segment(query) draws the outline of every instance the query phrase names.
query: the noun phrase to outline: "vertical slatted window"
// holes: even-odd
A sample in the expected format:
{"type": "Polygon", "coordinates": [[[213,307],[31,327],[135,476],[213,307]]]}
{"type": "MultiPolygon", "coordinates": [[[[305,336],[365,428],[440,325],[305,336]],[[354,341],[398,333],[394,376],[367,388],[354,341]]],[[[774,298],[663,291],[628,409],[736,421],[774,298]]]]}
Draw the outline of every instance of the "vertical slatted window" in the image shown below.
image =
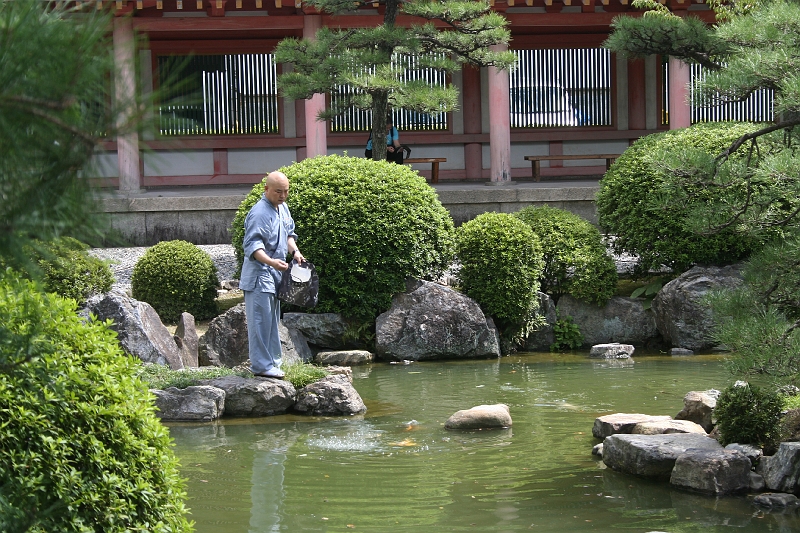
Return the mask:
{"type": "Polygon", "coordinates": [[[608,126],[612,124],[611,100],[611,70],[610,51],[600,48],[581,49],[514,50],[518,61],[515,69],[510,73],[510,119],[512,128],[580,126],[608,126]]]}
{"type": "MultiPolygon", "coordinates": [[[[708,122],[737,121],[770,122],[774,120],[774,91],[767,89],[763,89],[756,91],[746,100],[739,102],[733,102],[710,106],[699,107],[699,97],[694,88],[694,82],[705,78],[708,74],[708,70],[699,65],[693,64],[691,68],[692,85],[690,89],[691,107],[691,123],[708,122]]],[[[669,61],[663,61],[663,100],[662,125],[668,125],[669,107],[669,61]]]]}
{"type": "Polygon", "coordinates": [[[278,110],[277,69],[271,54],[232,54],[184,57],[174,56],[159,56],[158,61],[158,74],[165,97],[158,107],[160,122],[160,133],[167,136],[180,135],[218,135],[279,133],[278,110]]]}
{"type": "MultiPolygon", "coordinates": [[[[437,131],[448,130],[447,113],[428,114],[401,108],[393,110],[393,119],[395,127],[399,130],[408,131],[437,131]]],[[[446,86],[447,78],[446,72],[428,68],[413,68],[415,64],[414,58],[405,57],[401,60],[394,61],[398,77],[401,81],[424,80],[431,86],[446,86]],[[410,63],[412,68],[407,68],[410,63]]],[[[351,107],[345,113],[331,119],[331,132],[361,132],[370,131],[372,124],[372,111],[351,107]]],[[[331,96],[331,106],[334,108],[338,106],[347,106],[351,100],[361,94],[359,90],[343,84],[331,96]]]]}

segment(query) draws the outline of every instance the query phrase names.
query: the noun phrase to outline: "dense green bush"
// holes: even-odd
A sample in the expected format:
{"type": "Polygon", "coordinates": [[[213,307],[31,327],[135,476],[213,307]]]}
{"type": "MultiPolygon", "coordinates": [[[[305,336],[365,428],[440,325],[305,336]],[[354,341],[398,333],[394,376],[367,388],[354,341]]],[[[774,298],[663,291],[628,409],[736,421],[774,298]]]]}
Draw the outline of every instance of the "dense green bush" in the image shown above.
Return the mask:
{"type": "MultiPolygon", "coordinates": [[[[312,158],[280,169],[290,180],[291,191],[287,202],[295,222],[299,248],[307,259],[315,265],[319,278],[319,302],[315,312],[336,312],[357,320],[370,321],[389,308],[393,294],[404,291],[406,278],[434,279],[448,267],[452,259],[453,224],[449,214],[439,201],[434,190],[414,171],[404,165],[334,155],[312,158]]],[[[241,266],[243,260],[242,244],[245,215],[262,196],[264,183],[256,185],[240,206],[232,225],[232,242],[241,266]]]]}
{"type": "Polygon", "coordinates": [[[188,312],[198,319],[210,318],[217,314],[216,298],[218,281],[215,266],[210,256],[195,245],[185,241],[175,240],[161,242],[147,250],[137,262],[133,270],[131,281],[132,296],[138,300],[144,301],[152,305],[162,320],[168,323],[175,323],[183,312],[188,312]]]}
{"type": "Polygon", "coordinates": [[[81,305],[91,296],[111,291],[114,279],[111,269],[106,262],[89,254],[89,246],[71,237],[62,237],[53,241],[47,242],[33,240],[23,248],[24,260],[10,258],[0,258],[0,270],[10,267],[19,272],[25,272],[26,278],[40,280],[46,292],[52,292],[66,298],[72,298],[81,305]]]}
{"type": "Polygon", "coordinates": [[[601,234],[593,225],[584,219],[570,212],[545,206],[539,207],[530,206],[514,214],[528,225],[541,241],[544,263],[544,269],[540,282],[542,291],[552,296],[557,300],[561,295],[570,294],[574,297],[603,306],[614,295],[618,278],[615,262],[608,254],[601,234]]]}
{"type": "Polygon", "coordinates": [[[0,531],[61,532],[120,532],[139,531],[173,533],[192,530],[186,519],[185,493],[167,431],[156,419],[151,397],[142,383],[134,377],[136,363],[122,352],[115,334],[104,323],[86,322],[76,314],[74,301],[38,292],[32,282],[17,280],[9,272],[0,282],[0,466],[0,531]]]}
{"type": "Polygon", "coordinates": [[[724,446],[731,443],[750,444],[766,447],[774,446],[780,433],[781,414],[783,406],[783,400],[777,392],[771,392],[753,385],[740,383],[729,387],[722,391],[715,407],[714,414],[720,434],[720,441],[724,446]]]}
{"type": "Polygon", "coordinates": [[[512,215],[501,213],[484,213],[458,227],[456,242],[456,254],[460,264],[458,275],[461,290],[476,301],[486,313],[493,317],[498,327],[507,334],[527,322],[536,311],[538,304],[539,279],[543,270],[542,251],[538,238],[528,225],[512,215]]]}
{"type": "MultiPolygon", "coordinates": [[[[629,253],[638,256],[637,272],[657,271],[664,266],[680,272],[695,264],[722,265],[737,261],[751,251],[756,243],[731,229],[712,235],[701,235],[691,231],[686,224],[688,212],[679,205],[662,206],[658,203],[659,193],[666,185],[663,175],[659,173],[660,153],[669,149],[677,151],[685,147],[700,148],[715,156],[740,136],[758,129],[755,124],[729,123],[703,123],[684,129],[655,134],[639,139],[619,157],[601,181],[596,201],[601,229],[614,236],[613,247],[617,253],[629,253]]],[[[690,186],[688,193],[703,195],[711,193],[703,190],[692,190],[690,186]]]]}

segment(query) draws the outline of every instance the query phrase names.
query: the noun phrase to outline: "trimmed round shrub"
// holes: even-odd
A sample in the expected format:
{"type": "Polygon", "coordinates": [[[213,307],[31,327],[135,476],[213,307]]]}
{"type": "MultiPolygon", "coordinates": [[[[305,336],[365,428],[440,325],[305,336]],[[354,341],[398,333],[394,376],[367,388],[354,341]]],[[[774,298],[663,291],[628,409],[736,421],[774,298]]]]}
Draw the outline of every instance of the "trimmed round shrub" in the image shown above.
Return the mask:
{"type": "MultiPolygon", "coordinates": [[[[409,167],[381,161],[332,155],[312,158],[280,169],[289,179],[291,188],[287,203],[295,222],[299,248],[307,259],[315,265],[319,278],[319,303],[314,312],[335,312],[355,320],[370,321],[390,307],[392,295],[404,291],[406,278],[434,279],[442,274],[452,260],[454,222],[426,181],[409,167]]],[[[240,206],[232,224],[232,242],[241,268],[243,258],[242,244],[245,217],[253,205],[263,196],[264,181],[256,185],[240,206]]]]}
{"type": "Polygon", "coordinates": [[[750,444],[769,447],[774,445],[780,433],[781,414],[783,407],[782,397],[777,392],[773,392],[748,384],[735,384],[722,391],[715,407],[714,414],[720,434],[720,443],[726,445],[731,443],[750,444]]]}
{"type": "Polygon", "coordinates": [[[218,281],[215,266],[210,256],[194,244],[179,240],[160,242],[147,250],[137,262],[133,269],[131,281],[132,297],[151,304],[164,322],[175,323],[183,312],[188,312],[198,319],[210,318],[217,314],[216,298],[218,281]]]}
{"type": "Polygon", "coordinates": [[[538,237],[542,248],[544,268],[540,282],[542,291],[557,299],[564,294],[570,294],[574,297],[603,306],[615,293],[618,278],[615,261],[608,254],[602,236],[595,226],[579,216],[564,210],[544,206],[524,208],[515,215],[528,225],[538,237]]]}
{"type": "MultiPolygon", "coordinates": [[[[700,148],[714,157],[740,136],[758,129],[753,123],[700,123],[688,128],[649,135],[638,140],[619,157],[602,179],[596,201],[600,225],[604,232],[616,236],[612,246],[617,253],[629,253],[638,256],[637,272],[659,271],[663,265],[679,273],[694,264],[715,265],[730,264],[747,255],[756,244],[753,240],[738,234],[732,229],[711,235],[701,235],[688,229],[685,223],[688,211],[675,204],[665,208],[655,208],[652,199],[666,185],[657,168],[661,152],[665,150],[678,151],[686,147],[700,148]]],[[[687,192],[701,194],[711,194],[698,188],[687,192]]],[[[713,203],[713,197],[706,200],[713,203]]]]}
{"type": "Polygon", "coordinates": [[[513,215],[502,213],[484,213],[460,226],[457,231],[456,254],[460,264],[458,275],[461,290],[476,301],[486,313],[492,316],[501,331],[518,327],[527,320],[537,308],[538,302],[539,279],[543,271],[542,250],[538,238],[529,226],[513,215]]]}
{"type": "Polygon", "coordinates": [[[77,315],[75,301],[37,291],[33,282],[20,280],[7,273],[0,284],[0,418],[0,531],[61,532],[116,532],[141,531],[171,533],[192,531],[186,517],[185,491],[167,429],[156,419],[151,396],[142,382],[134,376],[138,363],[122,352],[115,333],[101,322],[87,322],[77,315]]]}

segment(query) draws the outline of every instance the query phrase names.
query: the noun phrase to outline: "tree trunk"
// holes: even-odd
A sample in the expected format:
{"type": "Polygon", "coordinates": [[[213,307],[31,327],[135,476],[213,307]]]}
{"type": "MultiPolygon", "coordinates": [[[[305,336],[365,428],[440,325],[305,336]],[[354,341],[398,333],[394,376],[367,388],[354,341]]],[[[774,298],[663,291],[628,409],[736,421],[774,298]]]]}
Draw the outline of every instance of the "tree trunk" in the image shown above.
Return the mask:
{"type": "Polygon", "coordinates": [[[386,135],[387,127],[386,120],[388,112],[388,92],[372,93],[372,111],[373,115],[372,134],[372,158],[376,161],[382,161],[386,159],[387,150],[386,141],[386,135]]]}

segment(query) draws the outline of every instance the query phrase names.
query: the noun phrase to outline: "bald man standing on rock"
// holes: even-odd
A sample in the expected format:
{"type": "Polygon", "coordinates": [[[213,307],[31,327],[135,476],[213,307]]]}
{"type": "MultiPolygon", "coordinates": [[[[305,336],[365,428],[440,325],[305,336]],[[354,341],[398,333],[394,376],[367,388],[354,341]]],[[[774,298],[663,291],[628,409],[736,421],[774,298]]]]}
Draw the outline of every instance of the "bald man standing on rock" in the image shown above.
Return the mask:
{"type": "Polygon", "coordinates": [[[283,272],[288,269],[287,256],[291,256],[299,262],[305,261],[296,244],[295,224],[285,203],[288,196],[290,185],[287,177],[283,173],[275,171],[267,175],[263,197],[251,208],[245,219],[245,229],[243,242],[244,258],[240,280],[240,288],[244,291],[251,369],[255,376],[282,379],[285,373],[280,369],[282,353],[278,326],[280,318],[280,302],[276,296],[283,272]]]}

